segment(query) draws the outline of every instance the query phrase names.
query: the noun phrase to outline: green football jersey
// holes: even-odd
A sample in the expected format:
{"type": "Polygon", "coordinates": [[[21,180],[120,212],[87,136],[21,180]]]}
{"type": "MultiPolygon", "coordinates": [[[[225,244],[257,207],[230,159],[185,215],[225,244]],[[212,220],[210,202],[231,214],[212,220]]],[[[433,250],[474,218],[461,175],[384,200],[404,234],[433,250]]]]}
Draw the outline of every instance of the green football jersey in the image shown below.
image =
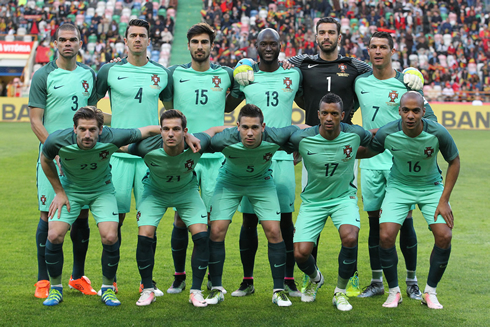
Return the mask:
{"type": "MultiPolygon", "coordinates": [[[[196,71],[191,67],[191,63],[180,65],[176,65],[169,67],[173,80],[173,107],[183,112],[187,119],[187,129],[192,133],[205,131],[211,127],[224,125],[224,119],[226,98],[227,90],[234,86],[233,70],[229,67],[212,64],[209,70],[202,72],[196,71]]],[[[222,154],[213,154],[205,153],[202,158],[221,158],[222,154]]]]}
{"type": "Polygon", "coordinates": [[[286,145],[290,137],[299,127],[292,125],[282,128],[278,128],[266,127],[262,135],[262,142],[258,147],[251,149],[246,147],[242,144],[240,135],[237,127],[226,129],[222,132],[215,135],[211,140],[210,152],[222,152],[225,157],[225,161],[222,166],[218,178],[225,179],[235,184],[248,185],[252,182],[259,182],[265,179],[271,179],[271,160],[275,152],[281,147],[286,145]]]}
{"type": "Polygon", "coordinates": [[[52,160],[59,154],[59,157],[63,172],[61,179],[62,186],[67,191],[72,191],[89,193],[106,186],[110,184],[112,187],[111,178],[111,168],[109,163],[111,155],[118,150],[121,146],[141,140],[141,132],[137,129],[119,129],[104,127],[101,136],[100,134],[96,144],[92,149],[84,150],[80,149],[77,144],[77,137],[72,128],[57,131],[49,135],[42,150],[45,157],[52,160]]]}
{"type": "MultiPolygon", "coordinates": [[[[395,77],[385,80],[380,80],[375,77],[371,71],[356,78],[355,87],[355,91],[358,98],[362,114],[362,124],[364,128],[369,130],[379,128],[393,121],[400,119],[399,110],[400,101],[403,94],[411,90],[403,82],[403,74],[397,71],[395,77]]],[[[385,152],[372,158],[361,160],[360,168],[378,170],[390,170],[392,163],[391,153],[388,151],[385,152]]],[[[424,117],[436,121],[438,120],[430,106],[426,100],[424,104],[426,112],[424,117]]],[[[423,95],[421,91],[418,92],[423,95]]]]}
{"type": "Polygon", "coordinates": [[[436,184],[442,181],[441,171],[438,166],[437,161],[437,154],[440,151],[446,161],[450,161],[454,159],[458,156],[458,150],[454,141],[450,134],[442,125],[427,119],[422,119],[423,125],[423,130],[421,134],[413,138],[403,133],[401,119],[390,123],[380,129],[376,134],[370,147],[377,152],[381,152],[388,148],[393,156],[393,165],[390,174],[390,179],[404,184],[408,187],[436,184]]]}
{"type": "MultiPolygon", "coordinates": [[[[282,67],[273,72],[267,72],[259,71],[258,64],[254,64],[254,82],[247,86],[240,86],[239,90],[234,89],[231,95],[236,98],[241,99],[246,99],[247,104],[253,104],[259,107],[263,111],[265,126],[281,128],[291,125],[292,109],[294,100],[298,91],[302,93],[302,74],[298,68],[294,68],[287,70],[282,67]]],[[[283,151],[278,151],[273,158],[277,160],[293,160],[292,155],[287,154],[283,151]]]]}
{"type": "Polygon", "coordinates": [[[201,151],[195,154],[189,147],[177,156],[171,156],[167,154],[163,148],[163,138],[159,135],[155,136],[133,144],[129,148],[129,153],[143,157],[145,162],[149,169],[147,176],[143,181],[144,184],[149,186],[154,191],[158,193],[172,193],[183,190],[190,185],[196,186],[197,182],[195,178],[194,169],[200,159],[202,154],[208,146],[211,138],[207,133],[197,133],[192,134],[201,141],[201,151]]]}
{"type": "Polygon", "coordinates": [[[355,196],[357,190],[357,186],[353,184],[355,178],[353,169],[356,156],[359,146],[368,146],[371,141],[372,133],[359,126],[341,123],[341,133],[333,140],[328,140],[319,134],[319,126],[316,126],[295,132],[291,137],[288,146],[295,151],[299,151],[303,158],[303,162],[308,173],[308,181],[301,195],[302,200],[309,203],[320,202],[341,197],[350,193],[355,196]]]}
{"type": "Polygon", "coordinates": [[[70,71],[58,68],[56,61],[52,61],[36,71],[32,79],[29,95],[29,99],[28,106],[44,109],[43,124],[49,134],[57,130],[67,128],[73,125],[73,117],[75,112],[80,108],[89,105],[97,105],[96,82],[96,76],[94,71],[86,65],[77,62],[76,70],[70,71]]]}

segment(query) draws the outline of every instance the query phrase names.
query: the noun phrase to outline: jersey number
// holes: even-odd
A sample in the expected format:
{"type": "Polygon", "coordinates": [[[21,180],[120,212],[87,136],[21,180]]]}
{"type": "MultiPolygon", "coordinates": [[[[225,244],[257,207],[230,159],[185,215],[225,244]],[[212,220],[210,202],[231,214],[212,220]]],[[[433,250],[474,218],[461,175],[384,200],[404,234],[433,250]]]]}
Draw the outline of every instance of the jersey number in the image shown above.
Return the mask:
{"type": "Polygon", "coordinates": [[[199,104],[203,105],[207,104],[208,100],[208,97],[206,93],[209,91],[204,89],[201,90],[197,89],[196,91],[195,89],[196,96],[196,100],[195,104],[197,105],[199,104]]]}
{"type": "Polygon", "coordinates": [[[179,180],[180,182],[181,176],[179,175],[177,176],[167,176],[167,181],[165,182],[171,182],[174,178],[175,177],[178,183],[179,180]]]}
{"type": "Polygon", "coordinates": [[[138,100],[140,104],[142,101],[142,97],[143,89],[141,88],[140,87],[134,99],[138,100]]]}
{"type": "Polygon", "coordinates": [[[373,109],[375,109],[375,111],[372,118],[372,121],[374,121],[380,107],[376,106],[373,106],[373,109]]]}
{"type": "Polygon", "coordinates": [[[246,171],[250,173],[253,172],[254,172],[254,166],[247,166],[247,167],[246,171]]]}
{"type": "Polygon", "coordinates": [[[271,92],[267,91],[266,93],[267,99],[267,106],[274,106],[274,107],[278,105],[278,92],[276,91],[271,92]]]}
{"type": "Polygon", "coordinates": [[[421,170],[421,166],[419,165],[419,161],[418,161],[413,164],[412,165],[412,161],[408,161],[409,168],[409,172],[420,172],[421,170]]]}
{"type": "Polygon", "coordinates": [[[83,170],[88,167],[89,169],[93,170],[97,169],[97,163],[92,163],[88,164],[82,164],[81,166],[81,170],[83,170]]]}
{"type": "Polygon", "coordinates": [[[339,164],[337,163],[327,163],[329,164],[325,164],[326,168],[326,171],[325,176],[333,176],[339,164]],[[331,168],[332,168],[330,173],[329,170],[330,172],[330,167],[331,168]]]}
{"type": "Polygon", "coordinates": [[[330,92],[331,90],[331,76],[327,77],[326,76],[327,83],[328,81],[327,88],[327,92],[330,92]]]}
{"type": "Polygon", "coordinates": [[[76,111],[78,108],[78,98],[77,96],[73,96],[72,98],[73,104],[74,105],[70,108],[74,111],[76,111]]]}

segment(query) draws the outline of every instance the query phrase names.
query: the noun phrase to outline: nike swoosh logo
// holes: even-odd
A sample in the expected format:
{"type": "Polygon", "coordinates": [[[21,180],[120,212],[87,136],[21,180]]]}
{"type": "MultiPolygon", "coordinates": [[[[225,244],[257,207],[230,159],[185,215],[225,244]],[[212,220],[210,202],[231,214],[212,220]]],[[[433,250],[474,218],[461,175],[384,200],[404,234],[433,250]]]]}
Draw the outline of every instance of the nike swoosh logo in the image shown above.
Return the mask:
{"type": "Polygon", "coordinates": [[[369,249],[376,248],[380,246],[378,245],[374,245],[376,246],[368,246],[369,249]]]}
{"type": "Polygon", "coordinates": [[[180,83],[183,83],[189,81],[189,79],[185,80],[180,79],[180,83]]]}
{"type": "Polygon", "coordinates": [[[416,244],[412,246],[408,246],[405,248],[409,249],[414,248],[418,245],[416,244]]]}
{"type": "Polygon", "coordinates": [[[360,222],[360,219],[356,219],[356,222],[360,222]]]}
{"type": "Polygon", "coordinates": [[[81,243],[86,243],[90,240],[88,239],[84,240],[81,240],[81,243]]]}
{"type": "Polygon", "coordinates": [[[208,216],[206,215],[201,215],[201,218],[206,218],[208,216]]]}
{"type": "Polygon", "coordinates": [[[198,269],[203,270],[207,269],[207,266],[204,267],[198,266],[198,269]]]}
{"type": "Polygon", "coordinates": [[[113,212],[112,214],[114,215],[118,215],[118,213],[113,212]]]}
{"type": "Polygon", "coordinates": [[[160,166],[153,163],[150,163],[150,165],[155,167],[158,166],[160,166]]]}
{"type": "Polygon", "coordinates": [[[47,244],[43,244],[39,243],[39,247],[45,247],[46,245],[47,244]]]}
{"type": "Polygon", "coordinates": [[[186,248],[176,249],[172,248],[171,250],[175,252],[180,251],[188,249],[186,248]]]}
{"type": "Polygon", "coordinates": [[[294,201],[293,203],[290,203],[289,206],[293,206],[294,205],[294,201]]]}
{"type": "Polygon", "coordinates": [[[283,262],[285,263],[279,265],[275,264],[274,265],[275,268],[278,268],[283,266],[287,263],[283,262]]]}
{"type": "Polygon", "coordinates": [[[232,159],[236,159],[240,157],[235,157],[229,156],[228,158],[232,159]]]}
{"type": "Polygon", "coordinates": [[[215,262],[208,262],[208,265],[215,264],[221,263],[219,262],[221,261],[217,261],[215,262]]]}
{"type": "Polygon", "coordinates": [[[396,149],[392,147],[391,150],[392,151],[399,151],[402,149],[396,149]]]}
{"type": "Polygon", "coordinates": [[[314,67],[319,65],[317,64],[312,64],[314,65],[309,64],[308,67],[309,68],[313,68],[314,67]]]}
{"type": "Polygon", "coordinates": [[[346,262],[346,260],[344,260],[343,263],[344,264],[346,265],[353,264],[357,261],[355,260],[350,262],[346,262]]]}
{"type": "Polygon", "coordinates": [[[276,210],[276,214],[279,215],[281,214],[281,212],[277,212],[276,210]]]}
{"type": "Polygon", "coordinates": [[[151,264],[147,264],[149,265],[142,267],[138,266],[139,271],[140,270],[143,270],[151,266],[151,264]]]}
{"type": "Polygon", "coordinates": [[[110,267],[114,267],[118,265],[118,262],[114,264],[108,263],[107,265],[110,267]]]}
{"type": "Polygon", "coordinates": [[[65,158],[65,161],[68,161],[75,160],[75,158],[65,158]]]}
{"type": "Polygon", "coordinates": [[[118,80],[122,80],[127,78],[129,77],[118,77],[118,80]]]}
{"type": "Polygon", "coordinates": [[[64,86],[64,85],[60,86],[54,86],[54,89],[58,89],[64,86]]]}
{"type": "Polygon", "coordinates": [[[312,153],[309,151],[308,150],[307,155],[314,155],[317,153],[312,153]]]}
{"type": "Polygon", "coordinates": [[[361,90],[361,94],[365,94],[370,92],[362,91],[361,90]]]}
{"type": "Polygon", "coordinates": [[[47,262],[45,263],[51,265],[57,264],[60,262],[58,261],[53,263],[45,261],[47,262]]]}

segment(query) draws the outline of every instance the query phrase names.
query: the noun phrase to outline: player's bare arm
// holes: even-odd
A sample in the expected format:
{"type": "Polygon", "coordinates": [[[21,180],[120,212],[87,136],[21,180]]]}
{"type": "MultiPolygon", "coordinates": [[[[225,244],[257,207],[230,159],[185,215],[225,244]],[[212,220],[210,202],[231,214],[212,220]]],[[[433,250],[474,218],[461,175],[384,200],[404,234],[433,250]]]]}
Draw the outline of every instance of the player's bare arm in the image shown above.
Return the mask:
{"type": "Polygon", "coordinates": [[[107,113],[103,113],[104,119],[104,125],[110,126],[111,124],[112,115],[107,113]]]}
{"type": "Polygon", "coordinates": [[[149,125],[151,126],[147,126],[139,128],[138,128],[140,131],[143,139],[160,134],[160,126],[158,125],[149,125]]]}
{"type": "Polygon", "coordinates": [[[53,217],[56,211],[58,211],[58,219],[60,218],[62,206],[66,205],[68,213],[70,210],[70,204],[67,196],[62,186],[57,173],[56,167],[52,160],[45,157],[43,153],[41,155],[41,164],[44,172],[46,176],[50,182],[55,192],[55,197],[50,205],[48,214],[48,218],[53,217]]]}
{"type": "Polygon", "coordinates": [[[446,175],[446,181],[444,186],[444,190],[442,194],[435,212],[434,221],[437,221],[437,216],[440,215],[444,218],[448,227],[452,229],[454,226],[454,217],[451,208],[449,204],[449,199],[452,191],[459,175],[460,167],[460,159],[459,154],[456,158],[448,162],[448,167],[446,175]]]}
{"type": "Polygon", "coordinates": [[[29,107],[29,116],[32,130],[42,144],[44,144],[45,141],[49,134],[43,124],[44,109],[35,107],[29,107]]]}

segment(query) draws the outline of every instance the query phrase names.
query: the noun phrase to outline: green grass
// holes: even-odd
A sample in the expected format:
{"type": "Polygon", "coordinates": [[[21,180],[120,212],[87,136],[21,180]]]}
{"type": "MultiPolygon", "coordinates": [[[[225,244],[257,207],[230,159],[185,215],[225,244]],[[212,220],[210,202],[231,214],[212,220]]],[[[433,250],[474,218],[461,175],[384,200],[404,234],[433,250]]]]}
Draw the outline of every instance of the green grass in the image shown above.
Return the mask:
{"type": "MultiPolygon", "coordinates": [[[[318,326],[346,324],[365,326],[377,326],[381,325],[406,326],[428,325],[435,326],[484,326],[490,321],[489,305],[490,289],[487,277],[490,266],[490,221],[487,216],[490,207],[488,182],[490,173],[490,156],[487,150],[490,146],[490,131],[451,131],[460,150],[462,167],[459,179],[450,201],[456,217],[450,263],[438,288],[439,299],[444,306],[444,310],[431,310],[406,297],[398,309],[387,309],[380,307],[386,296],[369,299],[350,299],[354,309],[347,313],[338,312],[331,303],[337,272],[337,257],[340,246],[338,233],[329,220],[326,225],[319,247],[319,267],[325,276],[325,282],[314,303],[301,303],[299,299],[293,298],[293,307],[279,308],[271,303],[272,282],[267,257],[267,243],[261,231],[255,271],[256,295],[244,298],[233,298],[228,294],[225,301],[217,306],[196,309],[188,303],[188,291],[178,295],[166,295],[149,307],[137,308],[139,278],[135,258],[137,228],[134,209],[129,213],[124,225],[120,264],[118,273],[121,307],[109,308],[102,304],[97,297],[84,296],[68,289],[67,283],[72,267],[71,242],[68,235],[65,243],[64,302],[54,308],[43,307],[42,301],[33,296],[37,273],[35,233],[39,217],[37,209],[35,172],[38,144],[27,123],[0,123],[0,197],[2,205],[0,240],[0,326],[39,326],[44,325],[71,326],[118,325],[123,326],[164,325],[188,326],[193,325],[259,325],[318,326]]],[[[172,281],[173,268],[170,250],[170,239],[173,213],[167,213],[160,223],[154,277],[161,289],[166,290],[172,281]]],[[[223,283],[229,293],[238,287],[242,274],[238,248],[238,239],[241,217],[236,215],[229,231],[226,243],[227,254],[223,283]]],[[[418,237],[418,278],[422,289],[425,285],[433,239],[418,209],[414,214],[414,223],[418,237]]],[[[101,286],[101,270],[100,265],[101,245],[96,226],[92,218],[90,222],[92,235],[87,258],[86,275],[90,277],[96,290],[101,286]]],[[[361,211],[361,228],[359,244],[359,267],[361,286],[367,285],[370,280],[367,244],[368,224],[366,214],[361,211]]],[[[399,252],[399,274],[401,289],[405,291],[403,258],[399,252]]],[[[297,191],[296,210],[299,210],[300,167],[297,167],[297,191]]],[[[296,269],[296,281],[303,275],[296,269]]],[[[445,162],[440,158],[441,168],[445,171],[445,162]]],[[[189,258],[187,268],[190,273],[189,258]]]]}

